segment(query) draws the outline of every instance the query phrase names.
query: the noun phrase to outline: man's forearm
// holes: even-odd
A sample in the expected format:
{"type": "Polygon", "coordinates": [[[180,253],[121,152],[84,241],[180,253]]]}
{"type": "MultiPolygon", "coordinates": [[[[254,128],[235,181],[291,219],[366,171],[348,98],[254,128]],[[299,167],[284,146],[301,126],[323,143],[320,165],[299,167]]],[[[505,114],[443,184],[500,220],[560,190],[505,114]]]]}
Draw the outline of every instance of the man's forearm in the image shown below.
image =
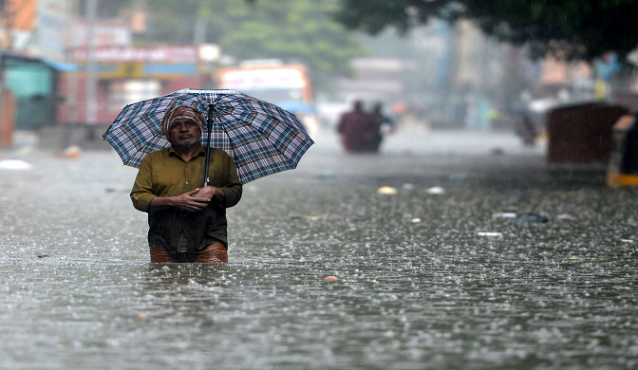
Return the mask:
{"type": "Polygon", "coordinates": [[[220,189],[219,188],[215,188],[215,190],[212,196],[212,200],[216,203],[219,204],[223,204],[225,200],[225,196],[224,192],[220,189]]]}
{"type": "Polygon", "coordinates": [[[161,197],[156,197],[151,200],[149,204],[149,211],[159,210],[169,208],[178,208],[187,211],[195,212],[204,209],[210,202],[210,197],[203,197],[198,195],[199,189],[175,196],[161,197]]]}
{"type": "Polygon", "coordinates": [[[174,207],[176,206],[174,199],[176,197],[161,197],[157,196],[151,200],[148,206],[149,211],[152,210],[159,210],[174,207]]]}

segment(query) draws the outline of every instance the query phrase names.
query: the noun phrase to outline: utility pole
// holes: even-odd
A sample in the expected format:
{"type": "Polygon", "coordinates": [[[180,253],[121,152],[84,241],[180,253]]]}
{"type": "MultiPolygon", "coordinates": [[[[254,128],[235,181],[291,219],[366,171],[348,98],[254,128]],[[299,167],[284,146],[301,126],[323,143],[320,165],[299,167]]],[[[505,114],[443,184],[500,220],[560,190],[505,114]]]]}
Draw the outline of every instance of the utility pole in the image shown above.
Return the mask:
{"type": "Polygon", "coordinates": [[[86,34],[88,39],[86,41],[87,49],[86,82],[86,123],[89,125],[93,125],[97,123],[97,76],[95,52],[96,47],[95,32],[95,24],[97,16],[97,12],[98,0],[87,0],[86,34]]]}
{"type": "Polygon", "coordinates": [[[207,32],[206,27],[207,29],[206,21],[203,17],[198,14],[196,17],[194,28],[193,40],[193,44],[196,45],[200,45],[205,43],[206,33],[207,32]]]}
{"type": "MultiPolygon", "coordinates": [[[[70,123],[76,123],[79,121],[78,114],[78,101],[77,97],[78,83],[78,71],[74,71],[69,74],[68,82],[68,91],[67,112],[68,110],[67,121],[70,123]]],[[[67,10],[67,20],[74,28],[77,24],[78,10],[78,0],[71,0],[67,10]]],[[[76,48],[82,44],[73,38],[70,49],[67,50],[67,62],[71,63],[75,63],[74,56],[76,48]]],[[[71,31],[74,33],[75,29],[71,31]]]]}
{"type": "MultiPolygon", "coordinates": [[[[8,41],[6,47],[7,52],[11,49],[11,20],[8,15],[8,5],[6,0],[0,0],[0,24],[3,28],[2,41],[1,39],[3,45],[6,37],[8,41]]],[[[4,128],[4,117],[6,113],[5,108],[4,99],[5,81],[4,77],[5,73],[5,55],[0,55],[0,128],[4,128]]],[[[2,138],[3,143],[8,138],[2,138]]]]}

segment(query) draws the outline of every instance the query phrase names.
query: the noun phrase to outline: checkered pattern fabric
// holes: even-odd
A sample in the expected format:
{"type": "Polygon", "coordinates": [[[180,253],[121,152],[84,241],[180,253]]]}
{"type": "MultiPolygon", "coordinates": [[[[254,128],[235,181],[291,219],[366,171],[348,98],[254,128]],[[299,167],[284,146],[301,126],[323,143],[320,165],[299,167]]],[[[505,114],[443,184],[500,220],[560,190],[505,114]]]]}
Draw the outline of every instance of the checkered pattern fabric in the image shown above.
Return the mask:
{"type": "MultiPolygon", "coordinates": [[[[120,156],[124,164],[138,168],[142,160],[147,154],[170,146],[169,142],[162,134],[160,124],[167,108],[174,105],[186,105],[198,109],[206,118],[211,106],[213,122],[211,134],[211,147],[219,148],[225,151],[233,158],[241,182],[246,183],[264,176],[287,170],[296,168],[298,162],[313,142],[295,116],[273,104],[254,98],[233,90],[204,90],[185,89],[160,97],[127,105],[103,135],[103,139],[109,142],[120,156]]],[[[206,145],[207,131],[205,126],[201,142],[206,145]]]]}

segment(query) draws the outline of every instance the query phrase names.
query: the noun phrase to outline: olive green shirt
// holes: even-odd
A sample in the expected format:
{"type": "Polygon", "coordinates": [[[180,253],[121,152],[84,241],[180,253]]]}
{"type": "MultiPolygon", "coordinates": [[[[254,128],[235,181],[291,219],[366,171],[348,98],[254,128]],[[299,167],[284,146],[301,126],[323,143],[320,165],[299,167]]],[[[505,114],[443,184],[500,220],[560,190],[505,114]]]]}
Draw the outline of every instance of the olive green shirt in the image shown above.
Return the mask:
{"type": "Polygon", "coordinates": [[[182,159],[172,147],[151,153],[142,160],[139,171],[130,195],[135,208],[148,214],[149,231],[148,236],[149,246],[172,253],[199,252],[212,243],[219,241],[228,247],[226,209],[237,204],[242,196],[242,188],[232,159],[227,153],[220,149],[211,148],[209,170],[210,185],[221,189],[226,197],[222,205],[213,202],[203,210],[198,212],[189,212],[175,208],[171,208],[149,211],[149,204],[153,198],[179,195],[203,187],[204,183],[206,151],[204,146],[200,146],[195,155],[187,162],[182,159]]]}

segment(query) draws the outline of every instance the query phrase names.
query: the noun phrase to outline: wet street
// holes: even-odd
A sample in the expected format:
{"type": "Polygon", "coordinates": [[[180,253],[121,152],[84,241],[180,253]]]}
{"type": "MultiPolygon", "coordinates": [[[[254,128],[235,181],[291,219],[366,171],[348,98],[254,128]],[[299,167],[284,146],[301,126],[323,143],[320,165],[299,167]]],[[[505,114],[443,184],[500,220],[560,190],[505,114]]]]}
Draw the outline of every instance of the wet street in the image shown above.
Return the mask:
{"type": "Polygon", "coordinates": [[[0,160],[22,160],[34,167],[22,170],[0,169],[0,369],[559,369],[629,369],[638,367],[638,190],[609,188],[604,184],[605,166],[550,166],[545,163],[543,147],[524,149],[512,134],[402,132],[386,140],[382,155],[344,156],[332,135],[320,136],[296,169],[246,184],[241,204],[229,210],[230,263],[220,266],[189,264],[150,265],[146,240],[146,215],[134,210],[128,195],[137,170],[123,166],[114,151],[83,152],[77,160],[26,149],[0,152],[0,160]],[[548,223],[534,223],[519,216],[530,213],[548,218],[548,223]],[[334,275],[339,281],[323,280],[334,275]]]}

